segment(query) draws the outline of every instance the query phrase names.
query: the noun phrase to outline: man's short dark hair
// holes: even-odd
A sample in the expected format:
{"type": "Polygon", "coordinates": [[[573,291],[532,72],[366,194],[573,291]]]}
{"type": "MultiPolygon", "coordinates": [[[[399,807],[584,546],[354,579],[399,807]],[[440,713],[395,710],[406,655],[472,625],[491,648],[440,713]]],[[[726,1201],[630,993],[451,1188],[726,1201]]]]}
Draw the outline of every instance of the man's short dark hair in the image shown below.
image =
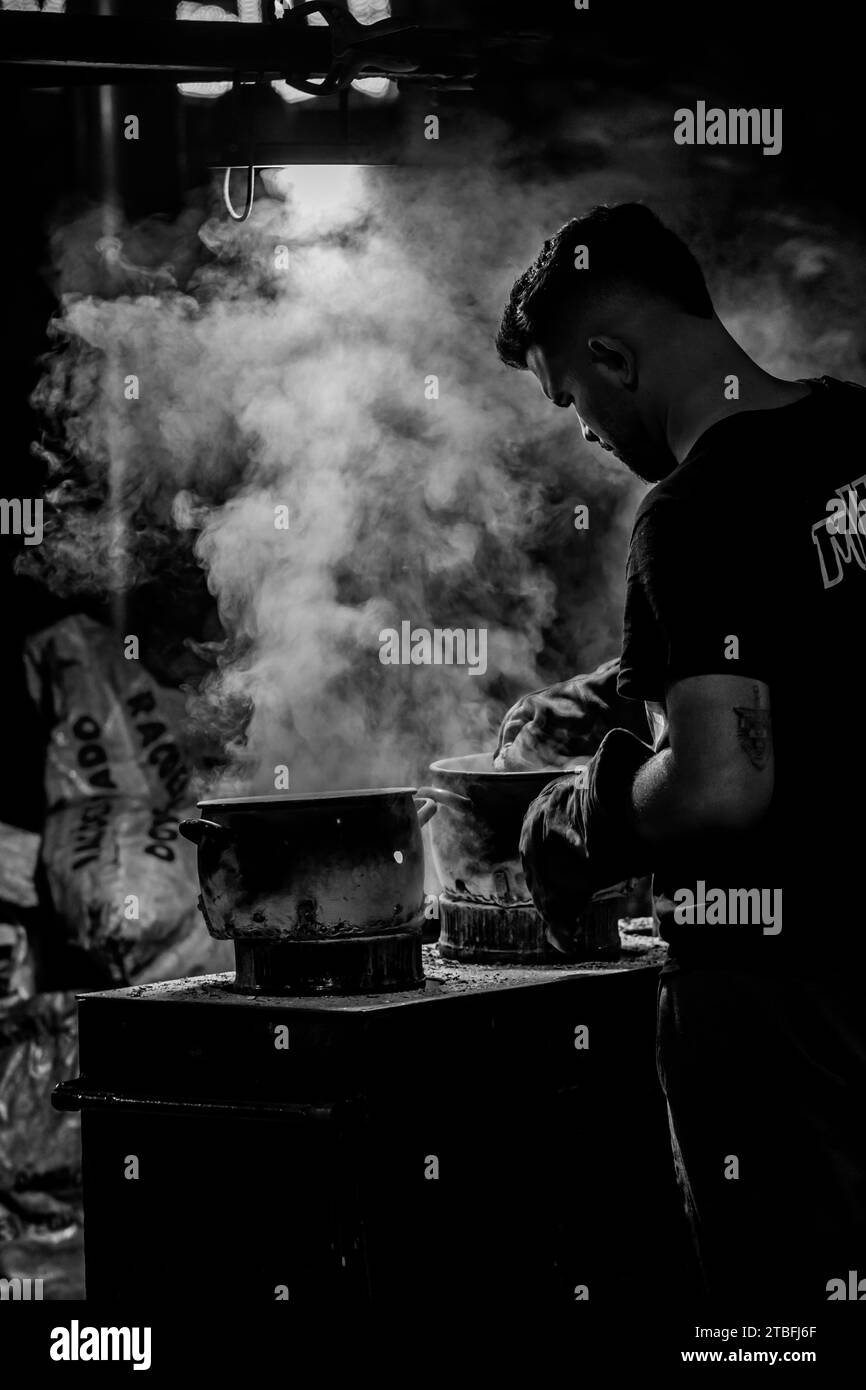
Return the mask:
{"type": "Polygon", "coordinates": [[[687,245],[647,207],[636,202],[597,207],[585,216],[571,220],[545,242],[535,262],[514,282],[496,339],[498,355],[509,366],[526,369],[528,348],[534,344],[557,345],[571,315],[587,297],[624,289],[662,297],[685,313],[710,319],[713,308],[702,271],[687,245]],[[587,246],[587,269],[576,269],[576,247],[587,246]]]}

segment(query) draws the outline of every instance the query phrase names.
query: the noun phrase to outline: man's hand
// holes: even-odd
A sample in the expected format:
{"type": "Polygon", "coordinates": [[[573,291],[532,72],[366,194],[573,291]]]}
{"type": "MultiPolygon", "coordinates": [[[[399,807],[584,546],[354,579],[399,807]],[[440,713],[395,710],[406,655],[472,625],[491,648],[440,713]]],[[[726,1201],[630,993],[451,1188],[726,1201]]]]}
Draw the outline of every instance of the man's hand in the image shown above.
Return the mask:
{"type": "Polygon", "coordinates": [[[493,765],[502,770],[524,770],[542,767],[573,767],[579,759],[594,753],[606,732],[613,727],[626,727],[646,737],[645,716],[638,702],[625,700],[616,693],[619,657],[604,663],[591,673],[580,675],[523,697],[512,706],[502,721],[493,765]]]}
{"type": "Polygon", "coordinates": [[[564,682],[522,697],[509,710],[501,724],[494,761],[495,768],[511,771],[550,767],[568,767],[584,750],[586,741],[584,708],[575,704],[572,682],[564,682]]]}
{"type": "Polygon", "coordinates": [[[632,790],[638,773],[653,757],[653,749],[626,729],[614,729],[608,732],[587,768],[580,794],[581,821],[592,883],[595,889],[608,886],[630,877],[638,877],[651,871],[647,847],[637,836],[632,796],[632,790]]]}
{"type": "Polygon", "coordinates": [[[569,692],[569,682],[564,681],[562,685],[552,685],[547,689],[523,696],[507,713],[500,729],[493,766],[503,771],[529,771],[538,767],[573,767],[587,744],[587,737],[577,729],[585,724],[581,708],[576,709],[569,692]]]}
{"type": "Polygon", "coordinates": [[[579,932],[581,916],[589,902],[593,889],[583,838],[579,801],[580,793],[574,775],[553,779],[530,805],[524,818],[519,846],[526,882],[536,907],[544,919],[546,939],[557,949],[569,955],[579,932]]]}

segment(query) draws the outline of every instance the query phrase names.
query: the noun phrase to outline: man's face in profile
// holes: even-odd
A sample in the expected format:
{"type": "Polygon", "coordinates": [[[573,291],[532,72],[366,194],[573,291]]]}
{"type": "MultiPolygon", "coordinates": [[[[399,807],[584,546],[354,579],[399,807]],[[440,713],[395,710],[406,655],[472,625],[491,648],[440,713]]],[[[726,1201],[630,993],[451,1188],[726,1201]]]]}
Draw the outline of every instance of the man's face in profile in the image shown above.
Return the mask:
{"type": "Polygon", "coordinates": [[[610,453],[645,482],[654,483],[667,476],[677,462],[667,448],[660,448],[645,427],[638,408],[638,394],[616,384],[615,375],[607,368],[593,362],[587,350],[585,365],[577,365],[575,352],[553,353],[533,344],[527,352],[527,362],[548,398],[560,408],[574,408],[584,439],[610,453]]]}

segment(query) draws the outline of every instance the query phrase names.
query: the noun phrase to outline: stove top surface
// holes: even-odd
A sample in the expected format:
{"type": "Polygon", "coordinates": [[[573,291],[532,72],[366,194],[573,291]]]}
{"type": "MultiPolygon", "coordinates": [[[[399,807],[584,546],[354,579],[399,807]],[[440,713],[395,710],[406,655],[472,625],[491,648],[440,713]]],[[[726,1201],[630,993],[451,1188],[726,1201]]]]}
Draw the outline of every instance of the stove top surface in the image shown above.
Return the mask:
{"type": "Polygon", "coordinates": [[[532,965],[474,964],[443,960],[436,945],[423,945],[424,987],[378,994],[297,996],[293,995],[249,995],[233,991],[234,972],[187,978],[90,993],[82,997],[88,1001],[102,998],[166,1002],[177,1001],[272,1009],[277,1005],[283,1008],[364,1013],[467,995],[535,987],[583,977],[623,975],[638,970],[657,970],[665,960],[667,947],[649,934],[622,932],[623,952],[619,959],[532,965]]]}

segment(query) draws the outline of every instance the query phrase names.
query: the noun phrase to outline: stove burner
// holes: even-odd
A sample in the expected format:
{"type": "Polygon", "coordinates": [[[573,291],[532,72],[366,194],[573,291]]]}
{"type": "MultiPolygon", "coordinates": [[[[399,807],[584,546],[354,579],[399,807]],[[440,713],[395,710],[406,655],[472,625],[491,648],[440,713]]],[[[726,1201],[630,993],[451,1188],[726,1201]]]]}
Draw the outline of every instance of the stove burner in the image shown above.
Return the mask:
{"type": "MultiPolygon", "coordinates": [[[[543,919],[534,906],[519,901],[511,904],[479,900],[445,891],[439,897],[440,953],[444,959],[458,962],[529,964],[562,963],[569,958],[550,944],[547,938],[543,919]]],[[[618,897],[606,902],[592,903],[584,915],[575,936],[572,959],[616,959],[620,953],[618,919],[624,912],[624,901],[618,897]]]]}
{"type": "Polygon", "coordinates": [[[546,941],[543,919],[531,903],[509,904],[475,900],[443,892],[439,897],[440,953],[447,960],[471,962],[501,962],[524,963],[561,961],[562,957],[546,941]]]}
{"type": "Polygon", "coordinates": [[[309,996],[313,995],[382,993],[425,988],[422,964],[421,924],[385,935],[356,936],[342,939],[290,940],[234,939],[236,969],[234,992],[250,995],[309,996]]]}

